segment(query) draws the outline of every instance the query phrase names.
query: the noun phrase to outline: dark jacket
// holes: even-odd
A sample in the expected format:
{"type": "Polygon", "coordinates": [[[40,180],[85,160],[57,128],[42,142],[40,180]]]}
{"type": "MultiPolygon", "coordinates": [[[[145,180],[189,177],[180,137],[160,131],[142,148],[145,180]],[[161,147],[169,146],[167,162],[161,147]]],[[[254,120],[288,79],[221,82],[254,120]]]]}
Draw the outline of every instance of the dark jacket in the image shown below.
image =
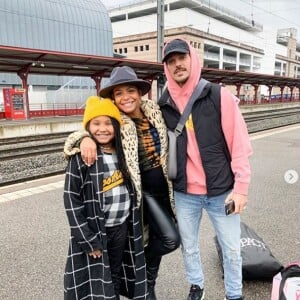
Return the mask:
{"type": "MultiPolygon", "coordinates": [[[[220,87],[218,84],[208,83],[194,104],[192,110],[192,116],[195,134],[203,165],[206,177],[207,192],[208,196],[214,196],[222,194],[232,188],[234,182],[230,164],[230,156],[222,129],[221,122],[221,110],[220,87]]],[[[174,190],[186,193],[187,187],[186,169],[187,159],[187,135],[185,127],[183,132],[177,139],[177,177],[173,182],[174,190]]],[[[173,130],[179,122],[180,114],[171,98],[163,96],[158,102],[168,128],[173,130]]]]}
{"type": "MultiPolygon", "coordinates": [[[[95,164],[88,168],[82,161],[80,154],[73,155],[70,159],[66,171],[66,175],[64,191],[64,203],[71,230],[71,234],[69,244],[69,249],[64,277],[64,298],[69,300],[80,299],[91,299],[111,300],[115,299],[114,294],[114,287],[111,278],[107,248],[107,243],[106,232],[104,222],[103,199],[102,183],[103,175],[103,158],[101,152],[98,152],[98,159],[95,164]],[[95,249],[102,249],[103,253],[101,259],[94,259],[87,254],[95,249]]],[[[136,198],[136,194],[131,191],[131,212],[128,220],[129,224],[128,241],[124,254],[121,270],[122,273],[121,294],[131,299],[146,299],[146,275],[143,245],[136,198]]]]}

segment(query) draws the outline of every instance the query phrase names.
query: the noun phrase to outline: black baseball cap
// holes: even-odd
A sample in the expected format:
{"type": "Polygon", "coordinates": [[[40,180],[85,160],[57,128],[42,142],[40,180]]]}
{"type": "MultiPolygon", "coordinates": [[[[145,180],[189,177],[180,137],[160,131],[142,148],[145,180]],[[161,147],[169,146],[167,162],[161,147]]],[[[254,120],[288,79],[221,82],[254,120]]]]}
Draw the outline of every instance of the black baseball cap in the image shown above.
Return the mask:
{"type": "Polygon", "coordinates": [[[190,52],[189,47],[189,46],[184,40],[178,39],[174,39],[174,40],[167,44],[164,50],[164,56],[162,60],[162,62],[165,62],[169,55],[173,53],[183,53],[185,54],[190,52]]]}

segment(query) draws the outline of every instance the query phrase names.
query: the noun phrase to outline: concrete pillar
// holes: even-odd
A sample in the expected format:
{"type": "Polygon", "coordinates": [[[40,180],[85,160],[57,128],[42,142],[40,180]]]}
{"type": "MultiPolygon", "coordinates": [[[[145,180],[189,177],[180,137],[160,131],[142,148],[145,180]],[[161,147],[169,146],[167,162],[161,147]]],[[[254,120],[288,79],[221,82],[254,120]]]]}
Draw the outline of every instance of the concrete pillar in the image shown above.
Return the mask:
{"type": "Polygon", "coordinates": [[[240,57],[240,53],[238,50],[236,53],[236,71],[239,71],[240,57]]]}
{"type": "Polygon", "coordinates": [[[219,58],[219,69],[223,69],[223,47],[220,47],[219,58]]]}

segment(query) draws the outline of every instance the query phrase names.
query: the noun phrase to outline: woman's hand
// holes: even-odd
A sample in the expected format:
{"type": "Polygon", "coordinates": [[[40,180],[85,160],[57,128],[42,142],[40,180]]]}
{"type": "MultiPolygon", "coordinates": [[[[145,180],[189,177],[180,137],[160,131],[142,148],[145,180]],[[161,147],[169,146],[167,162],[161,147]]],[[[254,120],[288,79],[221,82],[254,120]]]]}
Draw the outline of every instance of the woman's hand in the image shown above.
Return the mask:
{"type": "Polygon", "coordinates": [[[88,137],[84,137],[81,142],[80,145],[81,156],[84,162],[87,166],[93,165],[96,159],[97,161],[97,149],[95,141],[92,138],[88,137]]]}
{"type": "Polygon", "coordinates": [[[95,259],[100,258],[102,255],[102,251],[100,250],[95,250],[89,253],[88,254],[88,255],[93,257],[95,259]]]}

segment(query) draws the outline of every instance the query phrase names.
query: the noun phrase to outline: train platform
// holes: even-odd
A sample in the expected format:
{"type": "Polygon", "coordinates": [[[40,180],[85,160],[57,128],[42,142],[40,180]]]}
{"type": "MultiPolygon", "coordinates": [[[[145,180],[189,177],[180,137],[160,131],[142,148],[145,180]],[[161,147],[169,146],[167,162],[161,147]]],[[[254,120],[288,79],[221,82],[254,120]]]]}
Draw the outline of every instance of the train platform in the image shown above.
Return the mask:
{"type": "Polygon", "coordinates": [[[82,116],[57,116],[53,117],[37,118],[32,118],[25,120],[10,120],[0,119],[0,139],[20,137],[21,136],[26,136],[48,134],[57,133],[72,132],[78,130],[82,128],[82,116]]]}
{"type": "MultiPolygon", "coordinates": [[[[1,239],[0,255],[1,259],[0,274],[0,300],[58,300],[63,299],[63,275],[68,248],[69,229],[63,204],[63,195],[64,175],[57,176],[0,188],[0,217],[1,239]]],[[[300,205],[299,197],[300,191],[300,124],[250,135],[254,152],[251,158],[252,178],[249,192],[247,208],[241,216],[242,220],[256,231],[270,248],[274,256],[284,265],[291,262],[299,261],[300,237],[300,223],[299,219],[300,205]]],[[[204,214],[201,230],[200,244],[203,264],[206,281],[205,285],[206,299],[215,300],[224,300],[224,291],[221,266],[213,239],[214,235],[211,224],[206,214],[204,214]]],[[[180,249],[163,258],[157,284],[157,299],[172,300],[181,300],[186,299],[189,289],[189,285],[185,277],[180,249]]],[[[268,281],[244,281],[244,288],[245,300],[270,300],[272,283],[268,281]]]]}
{"type": "MultiPolygon", "coordinates": [[[[20,136],[26,136],[44,134],[58,133],[67,132],[72,132],[82,128],[81,121],[82,123],[82,116],[54,116],[56,117],[31,118],[27,120],[12,120],[0,119],[0,138],[12,138],[20,136]]],[[[252,105],[242,105],[240,106],[242,113],[273,110],[287,108],[300,107],[300,102],[285,102],[281,103],[268,104],[252,105]]]]}

